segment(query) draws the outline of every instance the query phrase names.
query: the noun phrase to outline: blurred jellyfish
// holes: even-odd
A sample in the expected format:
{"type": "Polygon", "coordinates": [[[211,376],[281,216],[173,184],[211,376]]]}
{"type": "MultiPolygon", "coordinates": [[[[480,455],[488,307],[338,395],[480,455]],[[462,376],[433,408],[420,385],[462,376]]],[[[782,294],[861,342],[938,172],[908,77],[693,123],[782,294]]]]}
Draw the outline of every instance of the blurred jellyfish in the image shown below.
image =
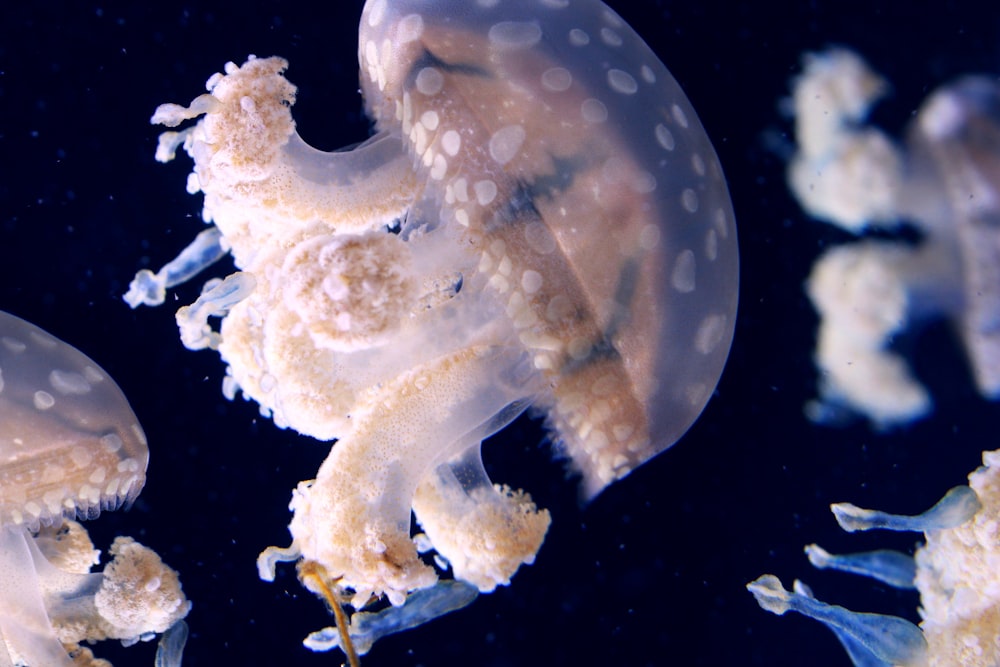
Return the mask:
{"type": "Polygon", "coordinates": [[[900,239],[866,240],[830,249],[816,262],[806,288],[821,317],[815,360],[822,374],[820,400],[808,405],[807,414],[816,421],[832,422],[843,407],[866,416],[879,426],[889,426],[925,415],[933,408],[930,396],[891,346],[893,337],[928,317],[945,317],[952,321],[963,344],[980,393],[990,399],[1000,396],[1000,91],[996,78],[967,76],[937,90],[924,103],[912,121],[904,146],[898,146],[880,131],[863,123],[870,109],[889,87],[855,54],[841,49],[805,56],[804,71],[793,84],[797,150],[788,168],[788,184],[808,214],[858,234],[875,227],[915,226],[922,236],[916,247],[900,239]]]}
{"type": "Polygon", "coordinates": [[[805,585],[796,581],[794,593],[784,589],[775,575],[764,575],[747,586],[763,608],[779,615],[791,610],[819,620],[832,629],[858,667],[874,667],[896,665],[930,667],[994,667],[1000,663],[1000,586],[996,577],[1000,569],[1000,450],[983,453],[983,466],[969,475],[969,485],[953,488],[931,509],[918,516],[903,516],[859,508],[844,502],[831,507],[841,528],[848,531],[876,529],[924,532],[926,542],[913,557],[889,550],[833,556],[815,544],[805,548],[812,565],[865,575],[899,588],[916,588],[920,594],[920,628],[901,618],[869,613],[857,613],[816,600],[805,585]]]}
{"type": "MultiPolygon", "coordinates": [[[[738,281],[735,225],[722,169],[692,107],[664,65],[622,19],[601,3],[522,0],[492,3],[369,0],[360,19],[359,50],[362,90],[377,134],[352,150],[324,153],[304,144],[290,115],[296,88],[282,75],[288,63],[277,57],[229,64],[190,106],[162,105],[152,121],[172,126],[197,117],[194,127],[161,135],[157,158],[167,162],[181,145],[196,162],[188,190],[204,192],[204,220],[215,225],[159,272],[140,271],[125,298],[132,305],[161,303],[166,287],[189,278],[228,250],[240,272],[207,283],[200,298],[176,314],[187,347],[217,349],[228,365],[227,396],[241,390],[280,425],[325,440],[339,439],[314,480],[302,482],[292,496],[291,546],[266,549],[259,561],[260,577],[271,580],[278,561],[298,561],[302,582],[339,610],[341,598],[359,610],[382,598],[393,606],[349,621],[358,647],[472,601],[468,591],[490,592],[536,556],[550,520],[525,492],[491,482],[483,466],[479,444],[531,406],[546,416],[557,449],[580,475],[587,499],[678,440],[700,413],[716,386],[732,338],[738,281]],[[449,568],[462,586],[438,581],[449,568]],[[411,511],[423,532],[411,537],[411,511]],[[219,331],[210,328],[209,317],[223,317],[219,331]]],[[[343,619],[338,639],[321,632],[309,647],[350,646],[343,619]]]]}
{"type": "Polygon", "coordinates": [[[103,369],[79,351],[23,320],[0,310],[0,666],[60,667],[109,664],[95,659],[81,643],[117,638],[127,645],[163,632],[170,649],[160,653],[159,666],[178,666],[186,628],[182,620],[190,608],[176,575],[153,551],[126,537],[117,537],[110,550],[112,559],[102,572],[89,572],[100,559],[85,529],[72,518],[94,519],[100,512],[132,503],[144,484],[148,455],[146,438],[124,395],[103,369]]]}

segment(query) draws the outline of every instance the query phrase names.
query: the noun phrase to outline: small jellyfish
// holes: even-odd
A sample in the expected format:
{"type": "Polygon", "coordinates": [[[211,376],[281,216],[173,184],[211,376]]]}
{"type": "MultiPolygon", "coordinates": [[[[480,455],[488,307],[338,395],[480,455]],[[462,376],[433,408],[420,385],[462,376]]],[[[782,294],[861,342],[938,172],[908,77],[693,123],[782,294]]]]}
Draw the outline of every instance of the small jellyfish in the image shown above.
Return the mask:
{"type": "Polygon", "coordinates": [[[966,76],[930,94],[914,118],[902,148],[877,129],[863,124],[870,109],[889,87],[856,54],[842,49],[806,56],[804,72],[794,83],[797,151],[788,168],[790,190],[808,213],[859,235],[875,227],[893,228],[905,223],[914,226],[922,238],[915,245],[896,238],[868,239],[830,249],[816,262],[806,288],[821,317],[815,360],[823,375],[819,400],[807,406],[807,414],[816,421],[835,421],[844,408],[865,415],[877,425],[889,426],[927,415],[933,406],[930,396],[891,345],[892,339],[922,320],[939,316],[951,320],[965,349],[980,393],[989,400],[1000,396],[1000,212],[1000,89],[995,78],[966,76]]]}
{"type": "Polygon", "coordinates": [[[303,481],[293,493],[290,548],[265,550],[259,562],[261,578],[272,579],[277,560],[296,560],[305,586],[327,598],[349,599],[355,610],[383,597],[393,608],[365,619],[365,645],[382,635],[426,620],[468,599],[468,586],[437,588],[441,569],[483,593],[507,583],[521,564],[533,562],[550,521],[525,492],[494,484],[484,471],[479,444],[530,406],[546,417],[555,448],[582,478],[582,495],[588,499],[676,441],[698,416],[714,390],[731,342],[737,298],[737,236],[726,183],[711,143],[679,85],[639,36],[601,1],[515,0],[503,2],[369,0],[361,16],[358,51],[364,100],[377,132],[351,150],[325,153],[308,146],[297,133],[290,111],[296,92],[279,57],[227,64],[190,106],[162,105],[151,120],[171,126],[196,118],[194,127],[162,134],[156,157],[165,162],[182,146],[195,162],[188,190],[204,194],[203,218],[213,226],[159,272],[140,271],[125,298],[131,306],[162,303],[165,289],[192,276],[229,250],[239,272],[208,282],[197,301],[176,314],[187,347],[216,349],[228,365],[224,393],[243,392],[280,426],[336,443],[314,480],[303,481]],[[422,529],[416,540],[435,553],[437,569],[420,557],[411,529],[411,511],[422,529]],[[210,317],[222,317],[218,331],[209,326],[210,317]]]}
{"type": "Polygon", "coordinates": [[[180,647],[174,645],[186,631],[182,620],[191,606],[181,591],[177,576],[154,552],[129,538],[118,537],[110,549],[112,559],[102,572],[90,573],[99,556],[83,527],[74,518],[93,519],[102,511],[132,503],[144,484],[148,455],[147,440],[123,393],[103,369],[79,351],[24,320],[0,311],[0,665],[22,664],[37,667],[64,667],[91,663],[90,650],[78,644],[112,638],[128,644],[164,632],[171,649],[159,659],[162,666],[180,665],[180,647]]]}
{"type": "Polygon", "coordinates": [[[807,586],[796,580],[793,593],[784,589],[775,575],[764,575],[747,586],[762,608],[779,615],[792,610],[823,622],[835,633],[857,667],[888,667],[893,664],[908,667],[992,667],[1000,663],[1000,511],[1000,451],[983,452],[983,466],[969,475],[969,485],[952,488],[935,506],[918,516],[900,516],[840,503],[831,507],[840,526],[847,531],[878,529],[924,532],[926,540],[913,557],[887,550],[834,556],[816,545],[805,547],[808,558],[815,567],[839,570],[868,576],[898,588],[915,588],[920,592],[920,627],[900,618],[878,614],[854,612],[815,600],[807,586]]]}

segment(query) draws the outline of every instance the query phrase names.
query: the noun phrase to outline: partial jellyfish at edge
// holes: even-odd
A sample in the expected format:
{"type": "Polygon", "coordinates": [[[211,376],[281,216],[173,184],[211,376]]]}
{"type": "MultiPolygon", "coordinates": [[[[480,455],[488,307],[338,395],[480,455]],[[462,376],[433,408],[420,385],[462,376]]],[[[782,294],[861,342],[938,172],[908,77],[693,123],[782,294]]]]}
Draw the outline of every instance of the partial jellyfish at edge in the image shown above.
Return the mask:
{"type": "Polygon", "coordinates": [[[920,591],[920,628],[905,619],[881,614],[859,613],[816,600],[807,586],[796,580],[793,593],[784,589],[775,575],[764,575],[747,586],[762,608],[780,615],[793,610],[830,626],[857,667],[956,667],[992,667],[1000,663],[1000,481],[1000,451],[983,452],[983,466],[969,474],[969,484],[953,488],[932,508],[918,516],[904,516],[860,508],[845,502],[830,506],[841,528],[849,532],[876,529],[924,532],[925,542],[912,556],[888,550],[840,555],[830,554],[816,544],[805,547],[810,562],[817,568],[839,570],[870,577],[895,587],[920,591]]]}
{"type": "Polygon", "coordinates": [[[889,87],[857,54],[841,48],[805,56],[803,73],[793,82],[796,151],[788,167],[789,188],[808,214],[861,236],[873,229],[894,230],[904,223],[915,227],[921,237],[916,244],[890,237],[868,238],[831,248],[816,261],[806,289],[821,318],[814,358],[821,374],[820,398],[807,405],[807,415],[816,422],[837,423],[846,411],[861,414],[882,428],[923,417],[933,409],[932,398],[891,345],[894,337],[930,318],[942,317],[950,320],[963,346],[979,392],[989,400],[1000,396],[1000,89],[995,77],[965,76],[932,92],[914,116],[902,146],[866,122],[870,110],[889,87]]]}
{"type": "Polygon", "coordinates": [[[110,664],[95,658],[83,643],[118,638],[125,646],[163,634],[156,661],[158,667],[179,667],[187,630],[183,620],[190,608],[175,572],[153,551],[128,537],[117,537],[109,550],[112,558],[101,572],[90,571],[101,560],[84,527],[74,519],[94,519],[102,512],[131,504],[142,488],[149,456],[146,438],[123,393],[103,369],[78,350],[24,320],[0,310],[0,666],[61,667],[110,664]]]}

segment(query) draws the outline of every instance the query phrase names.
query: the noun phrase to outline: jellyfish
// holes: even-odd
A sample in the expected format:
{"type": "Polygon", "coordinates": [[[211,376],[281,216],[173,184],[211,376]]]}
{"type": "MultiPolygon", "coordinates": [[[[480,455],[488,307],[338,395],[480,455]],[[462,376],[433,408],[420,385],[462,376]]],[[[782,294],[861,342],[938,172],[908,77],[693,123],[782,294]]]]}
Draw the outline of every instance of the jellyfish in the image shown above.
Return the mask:
{"type": "Polygon", "coordinates": [[[362,93],[375,133],[357,147],[329,153],[313,149],[297,134],[291,112],[297,89],[285,78],[286,60],[253,57],[208,79],[207,91],[188,106],[161,105],[151,121],[173,127],[192,119],[196,124],[161,135],[156,158],[167,162],[182,147],[195,162],[187,190],[203,193],[206,230],[160,271],[140,270],[125,297],[130,306],[162,304],[165,292],[229,253],[238,271],[206,282],[198,300],[176,312],[182,340],[189,349],[216,349],[228,366],[222,390],[231,399],[239,390],[278,425],[335,444],[314,479],[301,482],[292,494],[291,546],[264,550],[258,562],[261,579],[272,580],[279,561],[295,561],[303,584],[339,609],[342,600],[359,612],[338,622],[339,640],[317,635],[310,647],[371,643],[379,637],[440,615],[508,582],[519,567],[534,560],[551,519],[526,492],[491,482],[482,464],[480,443],[529,408],[545,418],[554,449],[581,478],[581,495],[587,500],[678,440],[699,415],[717,384],[732,338],[738,284],[736,231],[725,179],[711,143],[677,82],[638,35],[600,1],[522,0],[501,2],[369,0],[361,16],[358,47],[362,93]]]}
{"type": "Polygon", "coordinates": [[[892,346],[893,338],[933,316],[950,319],[964,348],[979,392],[987,399],[1000,397],[1000,226],[1000,92],[995,77],[966,76],[933,92],[915,115],[902,147],[865,122],[870,109],[889,87],[858,55],[841,48],[806,56],[804,72],[794,83],[797,150],[787,170],[790,190],[809,214],[859,235],[878,227],[891,232],[830,249],[814,264],[806,289],[821,318],[815,358],[822,375],[819,400],[807,406],[807,414],[818,422],[833,422],[846,410],[866,416],[878,426],[891,426],[924,416],[932,410],[932,398],[892,346]],[[891,234],[906,223],[921,235],[916,245],[891,234]]]}
{"type": "Polygon", "coordinates": [[[144,485],[148,454],[146,437],[122,392],[104,370],[79,351],[24,320],[0,310],[0,666],[67,667],[74,665],[107,665],[79,643],[117,638],[127,645],[164,633],[156,664],[164,667],[179,666],[186,628],[182,620],[190,608],[175,572],[163,563],[155,552],[127,537],[117,537],[110,550],[112,558],[101,573],[89,571],[100,559],[85,529],[74,518],[88,519],[132,502],[144,485]]]}
{"type": "Polygon", "coordinates": [[[747,585],[762,608],[780,615],[793,610],[830,626],[858,667],[900,665],[906,667],[988,667],[1000,664],[1000,592],[996,580],[1000,557],[1000,450],[983,452],[983,465],[969,475],[969,484],[953,488],[932,508],[917,516],[896,515],[840,503],[830,506],[839,524],[846,531],[878,529],[924,532],[926,541],[912,557],[890,550],[842,555],[830,554],[816,544],[805,547],[810,561],[816,568],[828,568],[868,576],[898,588],[920,591],[920,627],[898,617],[852,611],[815,600],[807,586],[796,580],[794,593],[784,589],[775,575],[764,575],[747,585]]]}

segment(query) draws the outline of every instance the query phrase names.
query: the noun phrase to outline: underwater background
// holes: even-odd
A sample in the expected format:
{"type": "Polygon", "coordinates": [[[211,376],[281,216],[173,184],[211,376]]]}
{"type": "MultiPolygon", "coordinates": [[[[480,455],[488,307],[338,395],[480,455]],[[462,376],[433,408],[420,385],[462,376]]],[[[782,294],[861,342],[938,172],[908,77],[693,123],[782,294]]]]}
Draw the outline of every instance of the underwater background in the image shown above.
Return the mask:
{"type": "MultiPolygon", "coordinates": [[[[896,137],[928,92],[962,73],[1000,73],[1000,5],[968,2],[612,2],[685,88],[714,144],[728,178],[739,230],[742,283],[734,346],[715,398],[683,440],[583,507],[559,462],[552,461],[539,423],[523,417],[484,446],[490,476],[526,490],[553,515],[552,527],[534,565],[521,569],[510,586],[480,597],[471,607],[378,643],[363,665],[484,665],[849,665],[830,631],[799,616],[776,617],[759,609],[744,585],[765,571],[808,582],[819,598],[857,610],[896,614],[917,622],[917,594],[809,567],[801,547],[814,541],[837,553],[891,546],[911,553],[918,536],[878,533],[849,536],[839,531],[827,506],[837,500],[904,513],[922,512],[978,465],[981,450],[1000,447],[996,426],[1000,409],[977,396],[963,357],[946,324],[932,324],[897,341],[934,397],[934,415],[907,427],[880,433],[860,419],[835,428],[810,423],[802,405],[815,396],[817,376],[811,358],[817,319],[801,287],[816,256],[848,234],[809,220],[789,196],[783,177],[791,127],[780,106],[803,53],[837,43],[855,49],[894,85],[891,97],[877,108],[874,121],[896,137]]],[[[0,308],[39,325],[94,358],[118,381],[146,430],[152,452],[146,488],[130,512],[107,513],[87,526],[98,548],[106,549],[114,535],[128,534],[151,546],[178,572],[193,606],[184,665],[337,665],[340,653],[314,654],[301,646],[303,636],[332,622],[320,601],[303,589],[287,566],[270,585],[257,579],[255,559],[262,547],[289,542],[287,505],[293,485],[314,475],[330,446],[278,429],[249,402],[224,400],[220,388],[225,367],[213,352],[190,353],[179,342],[171,307],[133,311],[120,299],[137,268],[159,268],[201,229],[201,199],[185,194],[186,158],[164,166],[152,161],[158,130],[147,122],[160,102],[188,103],[225,61],[278,54],[290,60],[289,79],[300,88],[294,114],[303,138],[324,150],[357,143],[368,135],[357,79],[357,22],[362,2],[298,3],[163,3],[152,5],[77,2],[5,3],[0,21],[0,308]]],[[[121,667],[152,664],[153,644],[123,650],[108,643],[95,651],[121,667]]],[[[177,307],[195,300],[200,280],[170,293],[177,307]]]]}

